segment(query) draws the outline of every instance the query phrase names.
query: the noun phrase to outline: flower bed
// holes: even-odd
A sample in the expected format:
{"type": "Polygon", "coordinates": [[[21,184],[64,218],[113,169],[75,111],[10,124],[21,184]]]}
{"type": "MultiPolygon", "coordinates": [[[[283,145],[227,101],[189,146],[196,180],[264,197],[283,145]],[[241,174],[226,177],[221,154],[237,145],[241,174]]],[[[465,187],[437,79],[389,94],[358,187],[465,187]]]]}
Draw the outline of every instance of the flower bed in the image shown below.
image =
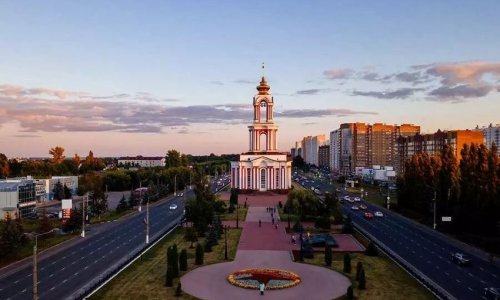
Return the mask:
{"type": "Polygon", "coordinates": [[[265,289],[271,290],[276,289],[282,289],[292,287],[298,285],[301,281],[300,276],[294,273],[285,270],[261,268],[257,268],[253,269],[247,269],[238,271],[233,273],[228,276],[228,281],[232,284],[239,287],[253,289],[259,289],[259,283],[265,283],[265,289]]]}

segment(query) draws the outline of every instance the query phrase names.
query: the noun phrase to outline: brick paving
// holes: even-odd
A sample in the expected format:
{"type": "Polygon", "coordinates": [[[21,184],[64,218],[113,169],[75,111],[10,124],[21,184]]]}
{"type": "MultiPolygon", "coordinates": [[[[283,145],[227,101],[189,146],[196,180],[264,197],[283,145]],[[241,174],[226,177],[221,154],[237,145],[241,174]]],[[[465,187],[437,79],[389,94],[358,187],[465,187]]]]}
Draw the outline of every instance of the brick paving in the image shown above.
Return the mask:
{"type": "MultiPolygon", "coordinates": [[[[182,286],[185,292],[198,298],[207,300],[232,299],[330,299],[337,298],[345,294],[350,283],[349,279],[341,274],[325,268],[306,264],[293,262],[291,256],[291,250],[301,248],[297,245],[293,245],[285,231],[286,222],[280,222],[277,229],[272,223],[271,215],[265,210],[269,206],[276,205],[280,200],[283,204],[286,200],[286,195],[271,196],[266,194],[258,194],[254,195],[240,195],[240,203],[247,201],[249,208],[245,222],[239,222],[243,229],[235,260],[230,262],[215,264],[198,268],[188,273],[181,278],[182,286]],[[262,297],[257,290],[240,288],[232,285],[227,281],[227,276],[233,272],[252,267],[275,268],[292,271],[300,276],[302,281],[299,285],[287,289],[270,291],[266,290],[262,297]]],[[[235,222],[228,221],[224,223],[235,225],[235,222]]]]}

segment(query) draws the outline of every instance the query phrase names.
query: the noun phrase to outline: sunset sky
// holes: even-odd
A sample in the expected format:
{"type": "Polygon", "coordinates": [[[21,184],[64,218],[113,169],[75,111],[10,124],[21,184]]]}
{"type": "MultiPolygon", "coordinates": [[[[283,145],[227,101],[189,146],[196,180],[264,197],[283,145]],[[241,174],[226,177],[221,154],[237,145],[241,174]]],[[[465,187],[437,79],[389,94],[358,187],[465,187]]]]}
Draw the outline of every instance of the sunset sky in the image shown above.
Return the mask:
{"type": "Polygon", "coordinates": [[[47,156],[50,148],[59,145],[66,149],[65,156],[86,155],[90,149],[97,156],[164,155],[169,148],[192,154],[240,153],[248,149],[248,126],[252,120],[252,100],[261,75],[261,63],[265,61],[267,78],[275,101],[275,120],[280,127],[278,141],[280,150],[289,150],[293,143],[306,135],[327,134],[346,122],[380,122],[390,124],[411,123],[421,125],[422,132],[433,132],[439,129],[468,129],[500,122],[500,1],[382,1],[78,1],[50,1],[1,1],[0,7],[0,151],[9,157],[26,156],[47,156]]]}

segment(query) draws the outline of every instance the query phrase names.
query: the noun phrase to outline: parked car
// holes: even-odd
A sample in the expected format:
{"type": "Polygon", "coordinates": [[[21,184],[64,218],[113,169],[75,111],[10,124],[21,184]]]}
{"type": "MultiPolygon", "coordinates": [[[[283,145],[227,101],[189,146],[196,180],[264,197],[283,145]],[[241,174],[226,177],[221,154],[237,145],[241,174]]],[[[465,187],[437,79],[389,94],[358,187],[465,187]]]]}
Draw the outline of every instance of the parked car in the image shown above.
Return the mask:
{"type": "Polygon", "coordinates": [[[324,247],[327,245],[331,247],[338,247],[338,245],[335,240],[331,235],[327,234],[314,234],[316,235],[312,235],[309,239],[307,239],[311,246],[314,247],[324,247]]]}
{"type": "Polygon", "coordinates": [[[351,208],[351,209],[356,211],[360,209],[359,208],[357,205],[353,205],[351,208]]]}
{"type": "Polygon", "coordinates": [[[347,201],[350,201],[350,197],[347,195],[345,197],[344,195],[344,199],[347,201]]]}
{"type": "Polygon", "coordinates": [[[489,300],[500,300],[500,288],[488,287],[489,288],[485,288],[483,292],[484,298],[488,299],[489,300]]]}
{"type": "Polygon", "coordinates": [[[354,197],[354,201],[357,202],[361,201],[362,200],[358,197],[354,197]]]}
{"type": "Polygon", "coordinates": [[[375,217],[383,217],[384,215],[382,212],[378,211],[377,211],[374,213],[375,217]]]}
{"type": "Polygon", "coordinates": [[[452,262],[453,262],[459,265],[465,265],[470,264],[471,260],[469,256],[465,254],[457,252],[458,253],[452,253],[451,258],[452,262]]]}
{"type": "Polygon", "coordinates": [[[367,206],[363,204],[362,203],[359,207],[359,208],[364,210],[367,209],[367,206]]]}
{"type": "Polygon", "coordinates": [[[364,218],[369,219],[373,219],[374,216],[373,213],[369,212],[365,212],[364,214],[364,218]]]}
{"type": "Polygon", "coordinates": [[[175,204],[171,204],[169,207],[170,210],[173,210],[177,209],[177,205],[175,204]]]}

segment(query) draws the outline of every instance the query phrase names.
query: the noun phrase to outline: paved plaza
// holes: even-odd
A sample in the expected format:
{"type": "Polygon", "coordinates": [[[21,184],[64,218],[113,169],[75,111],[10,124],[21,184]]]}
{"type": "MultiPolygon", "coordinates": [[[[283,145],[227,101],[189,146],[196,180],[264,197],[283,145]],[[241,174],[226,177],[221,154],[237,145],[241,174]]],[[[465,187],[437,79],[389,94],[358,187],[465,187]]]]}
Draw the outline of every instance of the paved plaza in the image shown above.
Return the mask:
{"type": "MultiPolygon", "coordinates": [[[[341,274],[325,268],[301,263],[292,262],[291,251],[300,247],[290,243],[290,237],[285,230],[286,222],[280,221],[278,227],[273,226],[271,216],[266,207],[276,205],[280,200],[283,204],[287,198],[283,196],[257,195],[240,195],[239,203],[246,201],[249,208],[245,222],[241,222],[242,232],[235,260],[230,262],[210,265],[198,268],[181,277],[182,287],[185,292],[201,299],[211,300],[230,299],[326,299],[335,299],[345,294],[350,283],[349,279],[341,274]],[[241,288],[231,285],[226,278],[230,273],[240,270],[254,267],[283,269],[298,274],[303,282],[294,287],[280,290],[266,290],[262,297],[257,290],[241,288]]],[[[272,214],[277,220],[277,212],[272,214]]]]}

